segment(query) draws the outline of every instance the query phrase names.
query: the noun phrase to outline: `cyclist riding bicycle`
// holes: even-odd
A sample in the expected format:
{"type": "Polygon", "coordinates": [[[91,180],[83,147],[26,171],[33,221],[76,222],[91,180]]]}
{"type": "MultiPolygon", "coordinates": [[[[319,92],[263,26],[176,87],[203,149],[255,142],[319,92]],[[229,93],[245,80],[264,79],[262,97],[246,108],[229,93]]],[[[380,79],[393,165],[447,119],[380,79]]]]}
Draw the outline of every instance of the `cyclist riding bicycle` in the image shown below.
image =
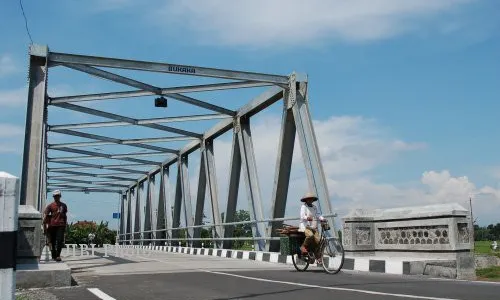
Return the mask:
{"type": "Polygon", "coordinates": [[[319,200],[313,193],[307,193],[301,198],[301,202],[304,202],[300,210],[300,219],[299,232],[304,232],[305,235],[305,239],[300,249],[303,254],[307,254],[309,251],[309,249],[314,252],[319,264],[321,263],[321,257],[319,244],[320,240],[317,221],[325,222],[326,220],[318,211],[317,207],[312,202],[319,200]]]}

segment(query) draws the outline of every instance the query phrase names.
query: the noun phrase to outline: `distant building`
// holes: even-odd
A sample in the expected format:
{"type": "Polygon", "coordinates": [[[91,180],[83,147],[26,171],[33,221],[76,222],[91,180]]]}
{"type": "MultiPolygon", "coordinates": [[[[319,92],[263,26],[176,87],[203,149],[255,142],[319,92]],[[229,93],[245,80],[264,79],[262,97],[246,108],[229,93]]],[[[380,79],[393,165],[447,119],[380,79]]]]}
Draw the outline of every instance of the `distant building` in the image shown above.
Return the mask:
{"type": "Polygon", "coordinates": [[[97,227],[96,223],[93,221],[89,221],[83,220],[85,221],[79,221],[73,224],[73,226],[80,227],[90,227],[94,228],[97,227]]]}

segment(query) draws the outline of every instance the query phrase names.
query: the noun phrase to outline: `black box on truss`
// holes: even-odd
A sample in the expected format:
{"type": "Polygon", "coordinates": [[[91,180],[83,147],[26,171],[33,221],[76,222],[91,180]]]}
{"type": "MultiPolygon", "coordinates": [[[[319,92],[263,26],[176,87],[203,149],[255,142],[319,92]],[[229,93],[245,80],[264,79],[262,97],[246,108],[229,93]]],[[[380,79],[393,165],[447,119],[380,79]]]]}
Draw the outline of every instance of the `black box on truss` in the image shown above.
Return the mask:
{"type": "Polygon", "coordinates": [[[166,107],[168,106],[167,99],[163,97],[157,97],[159,98],[155,98],[155,107],[166,107]]]}

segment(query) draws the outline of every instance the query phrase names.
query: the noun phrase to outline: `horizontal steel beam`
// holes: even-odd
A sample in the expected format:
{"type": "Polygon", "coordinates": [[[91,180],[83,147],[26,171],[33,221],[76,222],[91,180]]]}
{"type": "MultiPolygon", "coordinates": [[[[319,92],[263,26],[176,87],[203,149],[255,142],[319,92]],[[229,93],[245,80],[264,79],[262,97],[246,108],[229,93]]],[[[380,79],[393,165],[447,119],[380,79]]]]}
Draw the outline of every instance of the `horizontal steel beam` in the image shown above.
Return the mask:
{"type": "MultiPolygon", "coordinates": [[[[159,151],[151,152],[136,152],[116,154],[96,152],[83,150],[70,148],[66,147],[67,148],[62,148],[54,149],[52,150],[58,151],[87,154],[85,156],[81,156],[59,157],[54,157],[52,161],[68,159],[103,159],[101,158],[115,159],[131,157],[139,157],[144,156],[148,157],[153,156],[166,156],[165,153],[171,153],[169,152],[163,152],[159,151]],[[98,153],[94,155],[93,153],[98,153]]],[[[171,157],[173,156],[168,156],[171,157]]]]}
{"type": "MultiPolygon", "coordinates": [[[[95,176],[91,176],[75,175],[59,175],[57,176],[48,176],[46,177],[50,180],[72,179],[81,178],[86,179],[93,178],[99,178],[95,176]]],[[[116,182],[120,183],[121,182],[136,182],[136,179],[132,178],[125,178],[114,176],[109,176],[105,177],[99,177],[100,178],[112,179],[116,179],[113,181],[101,181],[105,183],[116,182]]]]}
{"type": "Polygon", "coordinates": [[[163,63],[152,62],[121,59],[70,54],[50,52],[48,57],[49,67],[55,63],[70,64],[79,64],[93,66],[97,66],[113,68],[138,70],[185,75],[243,80],[247,80],[287,84],[288,82],[288,76],[249,72],[211,68],[163,63]]]}
{"type": "Polygon", "coordinates": [[[121,190],[117,190],[100,188],[69,188],[65,187],[57,188],[53,188],[49,187],[48,189],[47,187],[47,192],[49,192],[53,191],[57,189],[62,191],[73,192],[90,192],[109,193],[117,193],[122,194],[122,192],[121,190]]]}
{"type": "Polygon", "coordinates": [[[156,161],[140,159],[137,159],[129,157],[121,157],[117,158],[113,157],[108,157],[86,156],[75,156],[73,157],[48,157],[47,160],[49,162],[60,162],[86,160],[105,159],[109,159],[126,161],[142,163],[150,165],[160,165],[161,163],[160,161],[156,161]]]}
{"type": "MultiPolygon", "coordinates": [[[[245,81],[241,82],[236,82],[212,84],[188,86],[165,88],[161,88],[161,95],[166,95],[180,93],[202,92],[220,90],[261,87],[273,85],[271,84],[273,83],[249,81],[245,81]]],[[[75,102],[88,101],[103,100],[136,97],[155,95],[153,92],[140,90],[136,90],[132,91],[126,91],[105,93],[101,93],[80,95],[56,97],[49,98],[49,104],[53,104],[69,102],[75,102]]]]}
{"type": "Polygon", "coordinates": [[[230,110],[223,107],[211,104],[210,103],[195,99],[184,95],[178,94],[170,94],[169,97],[188,104],[194,105],[200,107],[220,113],[231,116],[234,116],[236,113],[236,111],[230,110]]]}
{"type": "MultiPolygon", "coordinates": [[[[81,71],[95,76],[113,81],[124,84],[129,86],[138,88],[142,90],[145,90],[157,95],[161,95],[161,88],[157,87],[147,84],[125,77],[109,72],[96,68],[88,66],[75,64],[65,64],[66,67],[81,71]]],[[[173,93],[168,97],[190,104],[204,108],[221,113],[228,115],[234,115],[236,111],[229,110],[222,107],[192,98],[179,94],[173,93]]]]}
{"type": "MultiPolygon", "coordinates": [[[[75,136],[107,142],[115,144],[124,144],[124,140],[120,139],[113,138],[105,136],[87,133],[76,131],[65,129],[48,129],[51,131],[57,133],[75,136]]],[[[130,144],[130,146],[138,148],[153,150],[162,152],[166,153],[170,153],[177,154],[178,150],[171,149],[152,145],[148,145],[139,143],[130,144]]],[[[48,149],[51,149],[50,145],[48,149]]],[[[61,149],[61,147],[58,148],[61,149]]]]}
{"type": "MultiPolygon", "coordinates": [[[[279,87],[273,87],[255,98],[246,105],[239,109],[236,116],[243,117],[248,117],[254,115],[259,112],[268,107],[277,101],[283,98],[283,89],[279,87]]],[[[233,120],[222,120],[210,129],[206,131],[203,137],[204,140],[213,140],[229,130],[233,127],[233,120]]],[[[147,176],[144,176],[137,180],[139,184],[148,178],[148,176],[157,174],[163,166],[168,166],[173,164],[177,161],[177,157],[176,158],[168,159],[162,162],[162,166],[157,167],[149,171],[147,176]]],[[[179,151],[179,156],[187,155],[197,150],[200,146],[200,141],[193,141],[179,151]]],[[[132,188],[137,184],[133,184],[128,188],[132,188]]]]}
{"type": "Polygon", "coordinates": [[[192,137],[201,138],[202,134],[192,132],[163,125],[157,124],[137,124],[138,120],[136,119],[123,116],[94,109],[75,105],[68,103],[61,103],[54,106],[62,108],[80,112],[88,114],[102,117],[115,120],[120,121],[126,122],[131,124],[155,129],[192,137]]]}
{"type": "Polygon", "coordinates": [[[64,184],[66,183],[64,182],[75,183],[82,183],[92,185],[104,185],[116,187],[128,187],[128,185],[124,184],[120,184],[115,181],[91,181],[75,179],[55,179],[58,181],[52,181],[47,184],[53,185],[64,184]]]}
{"type": "MultiPolygon", "coordinates": [[[[269,89],[265,92],[255,98],[246,105],[239,109],[237,113],[237,117],[243,117],[248,118],[265,109],[277,101],[283,98],[283,89],[278,87],[274,87],[269,89]]],[[[203,139],[209,139],[213,140],[223,134],[229,130],[233,127],[233,121],[224,120],[221,121],[205,132],[203,139]]],[[[186,146],[182,149],[180,151],[179,155],[185,155],[190,153],[198,149],[200,144],[200,141],[193,141],[186,146]]]]}
{"type": "Polygon", "coordinates": [[[114,157],[114,155],[110,154],[102,153],[91,151],[78,149],[68,148],[59,148],[54,150],[74,153],[83,154],[89,156],[81,157],[74,157],[48,158],[47,160],[52,162],[68,160],[81,159],[95,159],[100,158],[120,160],[135,162],[140,163],[148,163],[152,165],[157,165],[161,163],[159,162],[146,160],[133,158],[128,156],[122,156],[118,155],[118,157],[114,157]]]}
{"type": "MultiPolygon", "coordinates": [[[[149,138],[124,140],[121,140],[120,144],[127,145],[134,145],[144,143],[170,142],[190,140],[197,140],[197,138],[190,137],[186,137],[180,136],[182,137],[171,137],[149,138]]],[[[74,143],[49,144],[48,149],[55,149],[67,147],[83,147],[92,146],[109,145],[116,144],[113,142],[78,142],[74,143]]],[[[59,130],[58,131],[60,134],[59,130]]]]}
{"type": "Polygon", "coordinates": [[[161,89],[148,84],[144,83],[119,75],[90,66],[77,64],[68,64],[64,63],[63,66],[86,73],[98,77],[127,85],[133,87],[140,88],[138,89],[149,91],[156,94],[161,94],[161,89]]]}
{"type": "Polygon", "coordinates": [[[66,174],[64,175],[52,175],[46,176],[50,179],[69,178],[93,177],[91,178],[102,178],[115,179],[119,181],[136,181],[136,179],[134,178],[120,177],[124,175],[130,175],[126,173],[113,173],[101,174],[89,173],[73,171],[51,171],[51,173],[62,174],[66,174]]]}
{"type": "MultiPolygon", "coordinates": [[[[124,168],[125,167],[120,167],[123,165],[101,165],[85,163],[73,161],[58,161],[57,163],[61,164],[65,164],[83,167],[97,169],[104,169],[117,171],[130,173],[139,174],[148,174],[148,171],[137,170],[124,168]]],[[[56,168],[48,168],[48,170],[53,170],[56,168]]],[[[76,168],[71,168],[74,169],[78,169],[76,168]]]]}
{"type": "MultiPolygon", "coordinates": [[[[95,156],[74,156],[54,157],[50,157],[49,156],[48,161],[52,162],[65,161],[86,160],[107,159],[113,159],[129,161],[125,158],[132,158],[132,156],[128,155],[110,155],[109,157],[95,156]]],[[[149,165],[158,165],[162,162],[151,161],[149,160],[140,160],[134,159],[133,162],[143,161],[144,163],[149,162],[149,165]]],[[[160,154],[164,156],[164,154],[160,153],[160,154]]],[[[151,156],[153,155],[149,155],[147,156],[151,156]]],[[[173,156],[169,156],[167,157],[171,157],[173,156]]]]}
{"type": "MultiPolygon", "coordinates": [[[[181,116],[175,117],[155,118],[138,120],[137,125],[146,124],[168,123],[175,122],[199,121],[201,120],[226,119],[233,119],[223,114],[206,114],[204,115],[181,116]]],[[[106,122],[77,123],[71,124],[49,125],[49,129],[53,131],[57,130],[70,129],[95,128],[108,127],[127,126],[131,126],[131,124],[127,122],[115,121],[108,121],[106,122]]]]}
{"type": "MultiPolygon", "coordinates": [[[[137,163],[135,164],[119,164],[99,165],[94,165],[90,164],[90,165],[95,166],[98,166],[98,169],[117,168],[121,168],[126,167],[124,168],[131,167],[144,167],[151,166],[148,164],[137,163]]],[[[46,169],[50,172],[67,171],[70,171],[74,169],[85,169],[94,168],[95,170],[95,167],[82,166],[80,167],[70,167],[72,168],[66,167],[58,167],[48,168],[46,169]]],[[[89,165],[89,164],[85,164],[88,165],[89,165]]]]}
{"type": "Polygon", "coordinates": [[[97,186],[84,186],[68,184],[61,184],[57,183],[57,184],[52,183],[47,185],[49,186],[49,187],[58,189],[63,188],[104,188],[108,187],[107,185],[97,186]]]}
{"type": "MultiPolygon", "coordinates": [[[[68,174],[64,175],[48,175],[47,178],[49,179],[71,181],[75,180],[76,181],[81,180],[94,181],[92,180],[96,178],[113,179],[118,178],[118,179],[110,181],[111,180],[107,180],[95,181],[98,182],[110,182],[127,181],[131,181],[135,182],[138,181],[134,178],[129,178],[114,176],[100,176],[78,175],[73,175],[68,174]],[[92,178],[87,178],[90,177],[92,178]]],[[[90,174],[93,175],[97,175],[95,174],[90,174]]]]}

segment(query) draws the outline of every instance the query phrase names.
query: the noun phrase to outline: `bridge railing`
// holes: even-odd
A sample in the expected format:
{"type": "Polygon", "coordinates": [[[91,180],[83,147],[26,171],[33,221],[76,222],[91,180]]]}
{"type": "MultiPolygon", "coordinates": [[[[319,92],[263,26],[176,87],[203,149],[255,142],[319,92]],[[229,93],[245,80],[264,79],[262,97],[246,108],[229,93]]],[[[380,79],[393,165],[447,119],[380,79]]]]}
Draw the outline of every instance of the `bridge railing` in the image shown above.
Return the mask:
{"type": "MultiPolygon", "coordinates": [[[[146,242],[152,243],[153,242],[165,242],[166,244],[174,246],[181,245],[193,246],[193,242],[204,241],[259,241],[264,240],[266,241],[279,240],[280,236],[265,236],[255,237],[251,236],[247,237],[197,237],[197,238],[188,236],[164,238],[157,238],[153,237],[149,238],[144,238],[144,233],[156,233],[163,232],[165,233],[185,230],[199,228],[214,229],[219,226],[225,228],[231,226],[262,223],[269,223],[269,226],[276,222],[300,220],[300,217],[288,217],[284,218],[279,218],[260,220],[243,221],[214,224],[208,224],[188,226],[172,228],[151,230],[127,233],[122,233],[118,234],[120,243],[138,243],[143,244],[146,242]],[[140,238],[133,238],[139,234],[140,238]]],[[[329,218],[337,217],[337,214],[329,214],[322,217],[329,218]]],[[[337,234],[333,232],[333,236],[337,237],[337,234]]]]}

